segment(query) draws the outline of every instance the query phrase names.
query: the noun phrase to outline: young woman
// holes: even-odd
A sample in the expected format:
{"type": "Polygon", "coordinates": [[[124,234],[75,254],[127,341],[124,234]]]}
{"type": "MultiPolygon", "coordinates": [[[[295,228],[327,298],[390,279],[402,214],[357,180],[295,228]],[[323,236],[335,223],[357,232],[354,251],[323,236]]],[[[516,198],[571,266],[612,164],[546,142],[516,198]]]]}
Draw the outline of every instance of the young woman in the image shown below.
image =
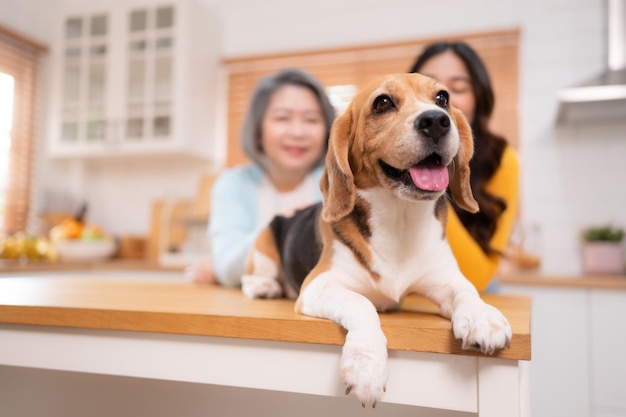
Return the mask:
{"type": "Polygon", "coordinates": [[[248,165],[231,168],[222,173],[216,181],[211,194],[211,210],[209,230],[212,262],[194,266],[187,271],[194,281],[204,283],[218,283],[231,286],[239,285],[248,253],[257,234],[277,214],[288,215],[297,209],[321,200],[319,183],[331,125],[336,115],[320,83],[311,75],[301,70],[287,69],[261,80],[255,90],[244,121],[241,138],[243,150],[252,162],[248,165]]]}
{"type": "Polygon", "coordinates": [[[485,291],[496,274],[500,259],[506,248],[512,231],[518,204],[518,187],[519,167],[516,154],[504,139],[491,132],[488,125],[494,106],[494,94],[488,73],[482,61],[473,49],[463,42],[440,42],[427,47],[416,60],[410,71],[430,76],[445,85],[449,90],[452,104],[463,111],[471,125],[474,136],[475,152],[470,164],[472,190],[480,208],[477,214],[468,213],[451,204],[448,217],[447,236],[462,271],[479,291],[485,291]]]}

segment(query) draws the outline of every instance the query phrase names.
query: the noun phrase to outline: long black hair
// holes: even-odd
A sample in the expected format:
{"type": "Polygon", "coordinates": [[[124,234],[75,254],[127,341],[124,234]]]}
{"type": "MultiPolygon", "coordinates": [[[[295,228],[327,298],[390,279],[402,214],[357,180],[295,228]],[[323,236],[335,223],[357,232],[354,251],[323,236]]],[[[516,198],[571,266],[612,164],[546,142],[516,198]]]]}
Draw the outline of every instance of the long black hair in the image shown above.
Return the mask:
{"type": "Polygon", "coordinates": [[[470,163],[471,174],[470,181],[474,196],[481,210],[475,214],[470,213],[453,204],[454,209],[464,226],[486,254],[490,255],[502,253],[490,247],[489,243],[496,230],[497,222],[502,213],[506,208],[506,202],[501,198],[487,191],[485,187],[501,163],[502,155],[507,145],[506,140],[489,130],[488,123],[493,111],[495,99],[489,75],[482,61],[478,55],[470,46],[463,42],[439,42],[427,46],[417,58],[410,70],[413,73],[419,72],[425,63],[433,57],[447,51],[451,51],[464,62],[471,79],[471,84],[476,102],[474,114],[470,121],[474,139],[474,155],[470,163]]]}

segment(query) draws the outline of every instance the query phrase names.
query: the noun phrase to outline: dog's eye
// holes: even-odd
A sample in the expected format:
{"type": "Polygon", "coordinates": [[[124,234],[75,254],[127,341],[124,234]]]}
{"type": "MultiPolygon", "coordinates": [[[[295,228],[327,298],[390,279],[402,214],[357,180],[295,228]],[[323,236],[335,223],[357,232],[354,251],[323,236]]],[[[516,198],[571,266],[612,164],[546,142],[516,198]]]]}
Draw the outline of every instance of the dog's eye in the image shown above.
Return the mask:
{"type": "Polygon", "coordinates": [[[373,105],[373,109],[374,113],[384,113],[394,108],[395,108],[395,104],[389,96],[385,95],[381,95],[375,99],[373,105]]]}
{"type": "Polygon", "coordinates": [[[447,109],[449,104],[449,94],[445,91],[441,90],[443,91],[438,92],[435,98],[435,104],[440,107],[444,109],[447,109]]]}

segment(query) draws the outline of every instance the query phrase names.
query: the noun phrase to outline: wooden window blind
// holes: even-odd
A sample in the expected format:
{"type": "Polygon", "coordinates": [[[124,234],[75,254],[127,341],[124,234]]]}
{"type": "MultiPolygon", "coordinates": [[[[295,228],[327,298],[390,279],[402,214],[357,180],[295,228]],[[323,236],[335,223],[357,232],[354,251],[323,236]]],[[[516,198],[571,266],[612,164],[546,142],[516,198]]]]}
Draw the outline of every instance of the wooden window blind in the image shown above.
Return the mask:
{"type": "Polygon", "coordinates": [[[36,156],[35,149],[37,132],[38,110],[38,87],[40,63],[40,58],[47,48],[43,45],[0,25],[0,71],[14,78],[13,112],[8,163],[8,173],[4,209],[4,214],[0,219],[0,231],[10,234],[26,230],[29,214],[33,165],[36,156]]]}
{"type": "Polygon", "coordinates": [[[226,59],[222,62],[228,76],[227,131],[227,166],[231,166],[247,161],[240,148],[239,137],[243,119],[252,92],[259,80],[265,76],[287,67],[302,68],[312,73],[327,87],[338,85],[353,85],[359,88],[373,78],[387,74],[407,72],[417,56],[426,45],[439,40],[463,40],[472,46],[484,61],[490,74],[496,96],[496,102],[491,128],[509,141],[513,146],[517,146],[518,134],[518,116],[517,112],[518,92],[518,57],[519,29],[506,30],[384,44],[303,52],[226,59]]]}

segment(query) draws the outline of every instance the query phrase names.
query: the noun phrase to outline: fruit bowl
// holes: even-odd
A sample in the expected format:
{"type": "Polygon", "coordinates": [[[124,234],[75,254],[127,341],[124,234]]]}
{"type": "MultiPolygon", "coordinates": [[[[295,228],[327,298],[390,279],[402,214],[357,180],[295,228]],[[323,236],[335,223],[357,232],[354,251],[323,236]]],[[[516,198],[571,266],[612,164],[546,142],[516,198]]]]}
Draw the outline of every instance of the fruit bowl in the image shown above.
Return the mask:
{"type": "Polygon", "coordinates": [[[115,252],[117,246],[115,240],[110,238],[105,238],[101,239],[86,240],[80,239],[63,239],[54,242],[54,247],[61,260],[66,261],[76,261],[80,262],[104,260],[110,258],[115,252]]]}

